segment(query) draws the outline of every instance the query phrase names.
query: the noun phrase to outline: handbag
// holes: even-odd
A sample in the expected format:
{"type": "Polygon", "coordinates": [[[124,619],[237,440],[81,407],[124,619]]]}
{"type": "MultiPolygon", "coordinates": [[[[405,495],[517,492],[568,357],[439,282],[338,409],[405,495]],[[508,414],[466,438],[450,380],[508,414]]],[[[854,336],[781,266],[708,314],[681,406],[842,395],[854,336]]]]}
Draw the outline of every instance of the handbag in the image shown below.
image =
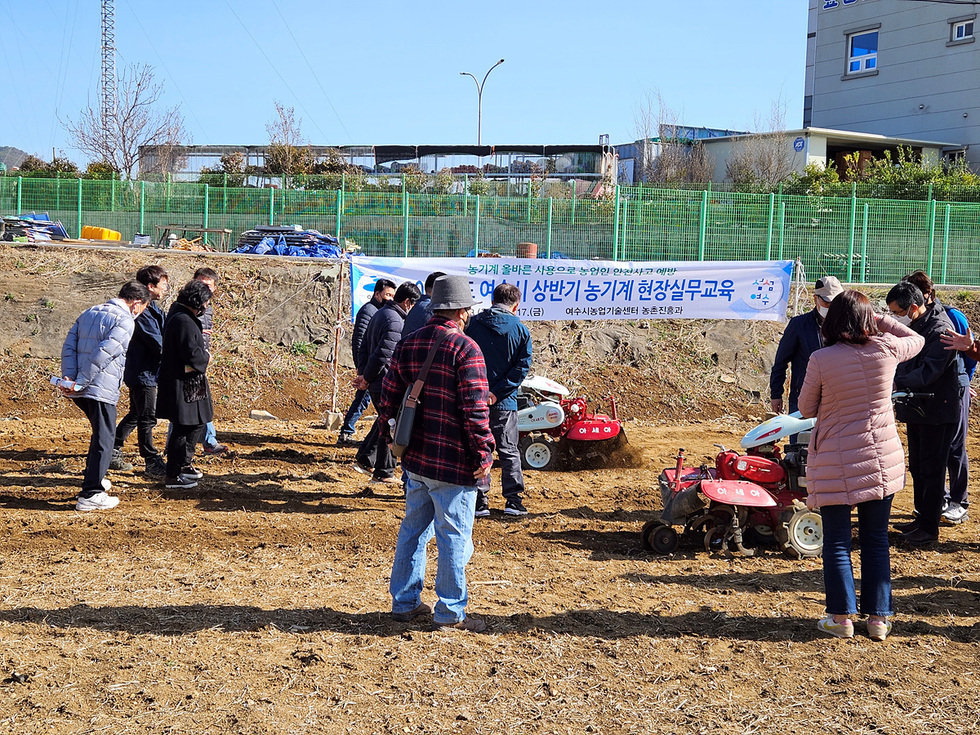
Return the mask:
{"type": "Polygon", "coordinates": [[[394,421],[393,437],[390,446],[392,454],[398,458],[402,457],[410,444],[414,428],[418,403],[421,392],[437,351],[442,342],[450,335],[448,329],[434,343],[420,371],[410,389],[405,392],[397,415],[394,421]]]}
{"type": "Polygon", "coordinates": [[[182,381],[183,395],[184,401],[188,403],[194,403],[205,399],[208,395],[206,378],[204,373],[198,373],[192,376],[186,378],[182,381]]]}

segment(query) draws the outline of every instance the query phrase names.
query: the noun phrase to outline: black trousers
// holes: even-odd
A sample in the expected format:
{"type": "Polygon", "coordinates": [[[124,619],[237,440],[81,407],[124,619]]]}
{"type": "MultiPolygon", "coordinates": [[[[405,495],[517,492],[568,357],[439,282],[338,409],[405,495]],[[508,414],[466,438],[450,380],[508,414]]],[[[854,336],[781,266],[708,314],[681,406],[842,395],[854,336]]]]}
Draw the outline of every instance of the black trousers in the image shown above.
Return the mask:
{"type": "MultiPolygon", "coordinates": [[[[374,469],[373,478],[378,479],[393,477],[396,461],[387,443],[380,439],[380,419],[376,419],[369,433],[361,443],[356,454],[356,460],[365,465],[372,465],[374,469]]],[[[380,405],[381,393],[378,391],[370,390],[371,400],[376,407],[380,405]]]]}
{"type": "Polygon", "coordinates": [[[159,458],[160,454],[154,446],[152,432],[156,425],[156,408],[157,386],[129,385],[130,397],[130,407],[129,411],[116,427],[115,436],[115,449],[121,449],[132,431],[136,429],[140,456],[145,460],[159,458]]]}
{"type": "Polygon", "coordinates": [[[957,423],[937,424],[917,424],[909,423],[907,427],[909,462],[909,469],[913,482],[913,499],[921,529],[933,535],[938,534],[945,492],[945,480],[948,460],[953,438],[957,428],[957,423]]]}
{"type": "MultiPolygon", "coordinates": [[[[502,410],[491,404],[489,411],[490,428],[495,440],[496,450],[501,471],[501,490],[505,499],[521,499],[525,488],[518,444],[517,410],[502,410]]],[[[489,477],[483,483],[477,485],[477,508],[488,504],[486,495],[490,486],[489,477]]]]}
{"type": "Polygon", "coordinates": [[[197,445],[201,442],[206,424],[188,425],[171,422],[172,430],[167,446],[166,478],[177,478],[182,468],[192,464],[197,445]]]}
{"type": "Polygon", "coordinates": [[[86,416],[91,426],[92,433],[79,497],[88,498],[105,491],[103,484],[111,459],[114,440],[116,417],[116,405],[83,397],[72,399],[86,416]]]}
{"type": "Polygon", "coordinates": [[[951,444],[951,448],[947,464],[948,474],[948,489],[947,500],[968,507],[969,501],[968,494],[969,462],[966,447],[966,440],[969,424],[969,414],[971,399],[969,389],[965,389],[961,401],[960,421],[957,425],[951,444]]]}

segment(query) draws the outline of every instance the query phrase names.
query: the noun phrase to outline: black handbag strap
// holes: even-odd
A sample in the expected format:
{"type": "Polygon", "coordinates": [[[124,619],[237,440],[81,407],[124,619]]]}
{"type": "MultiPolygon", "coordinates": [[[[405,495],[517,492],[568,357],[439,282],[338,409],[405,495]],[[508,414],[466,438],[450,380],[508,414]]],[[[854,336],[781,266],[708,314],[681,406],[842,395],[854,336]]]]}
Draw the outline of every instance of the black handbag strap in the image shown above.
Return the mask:
{"type": "Polygon", "coordinates": [[[451,331],[447,329],[437,338],[430,351],[410,391],[406,404],[414,407],[417,403],[426,379],[439,347],[445,339],[449,336],[451,331]]]}

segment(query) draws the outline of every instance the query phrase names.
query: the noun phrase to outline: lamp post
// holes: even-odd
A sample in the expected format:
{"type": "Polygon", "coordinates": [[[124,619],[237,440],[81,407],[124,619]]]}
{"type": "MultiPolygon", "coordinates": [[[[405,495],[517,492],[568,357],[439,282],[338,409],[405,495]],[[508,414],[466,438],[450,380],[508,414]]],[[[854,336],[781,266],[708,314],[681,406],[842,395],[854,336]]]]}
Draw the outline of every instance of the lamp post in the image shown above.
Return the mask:
{"type": "Polygon", "coordinates": [[[486,73],[482,82],[478,81],[476,77],[472,74],[467,72],[460,72],[460,75],[469,76],[473,79],[478,91],[478,147],[481,143],[482,111],[482,93],[486,80],[492,70],[504,62],[504,59],[499,59],[486,73]]]}

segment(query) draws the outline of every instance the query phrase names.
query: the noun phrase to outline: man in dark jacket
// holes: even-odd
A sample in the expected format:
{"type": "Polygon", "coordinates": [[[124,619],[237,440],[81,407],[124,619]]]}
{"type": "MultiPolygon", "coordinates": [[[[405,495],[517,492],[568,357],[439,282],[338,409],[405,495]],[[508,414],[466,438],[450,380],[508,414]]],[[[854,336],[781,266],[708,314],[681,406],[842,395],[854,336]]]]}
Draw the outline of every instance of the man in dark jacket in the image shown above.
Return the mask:
{"type": "Polygon", "coordinates": [[[832,300],[844,291],[838,279],[832,276],[826,276],[816,280],[814,295],[814,308],[806,313],[795,317],[790,320],[779,343],[771,372],[770,382],[771,407],[774,414],[783,413],[783,395],[787,366],[791,366],[790,392],[788,398],[788,413],[797,411],[797,400],[802,387],[810,355],[823,346],[821,331],[823,321],[832,300]]]}
{"type": "MultiPolygon", "coordinates": [[[[968,507],[969,461],[966,444],[966,438],[969,427],[969,415],[971,399],[969,384],[972,379],[977,363],[962,352],[957,352],[963,363],[966,380],[960,403],[960,418],[952,441],[947,465],[948,475],[948,484],[945,494],[942,520],[952,525],[957,525],[968,519],[968,507]]],[[[932,280],[923,270],[918,270],[902,279],[914,284],[922,291],[926,304],[939,303],[932,280]]],[[[970,331],[966,316],[958,309],[941,304],[957,333],[966,334],[970,331]]]]}
{"type": "MultiPolygon", "coordinates": [[[[355,388],[368,390],[375,405],[379,407],[383,379],[388,370],[393,352],[400,341],[405,318],[421,295],[416,283],[406,282],[398,287],[392,300],[384,304],[373,317],[361,342],[358,357],[361,370],[355,382],[355,388]]],[[[380,419],[376,419],[375,424],[359,448],[355,459],[354,470],[366,474],[372,472],[371,483],[400,484],[400,480],[394,477],[395,460],[386,442],[379,440],[381,428],[380,419]],[[377,454],[373,466],[370,461],[372,454],[377,454]]]]}
{"type": "MultiPolygon", "coordinates": [[[[485,359],[489,386],[489,420],[501,467],[501,487],[505,502],[504,513],[508,515],[527,515],[527,510],[522,501],[525,486],[518,447],[517,408],[516,392],[529,371],[532,358],[532,345],[529,331],[516,315],[521,302],[520,290],[512,284],[503,283],[494,288],[492,307],[474,316],[467,327],[467,333],[480,347],[485,359]]],[[[485,484],[479,484],[476,505],[476,518],[490,516],[488,497],[489,481],[488,477],[485,484]]]]}
{"type": "Polygon", "coordinates": [[[431,301],[431,295],[434,283],[437,278],[445,275],[445,273],[436,271],[428,275],[424,283],[424,292],[420,299],[413,308],[406,318],[402,334],[402,340],[419,329],[427,323],[432,316],[431,301]]]}
{"type": "Polygon", "coordinates": [[[127,353],[123,379],[129,391],[130,399],[130,410],[116,427],[114,445],[110,469],[129,471],[133,469],[132,465],[125,461],[122,451],[124,443],[135,428],[137,432],[139,454],[145,462],[145,475],[161,479],[165,473],[165,465],[162,457],[154,445],[152,432],[157,423],[156,414],[157,383],[162,345],[164,314],[158,303],[167,295],[169,288],[169,278],[167,273],[159,264],[142,267],[136,274],[136,280],[146,286],[151,296],[151,302],[135,321],[135,328],[127,353]]]}
{"type": "Polygon", "coordinates": [[[913,502],[918,515],[912,522],[897,526],[903,533],[903,539],[913,545],[931,544],[938,539],[940,518],[944,501],[944,483],[949,453],[959,420],[961,395],[966,381],[962,361],[955,352],[945,350],[941,337],[952,325],[939,303],[926,304],[921,290],[911,282],[903,281],[893,287],[886,296],[887,306],[894,317],[925,338],[925,345],[917,356],[899,365],[895,377],[895,388],[921,394],[907,401],[899,401],[896,407],[896,417],[907,424],[909,469],[913,482],[913,502]]]}
{"type": "MultiPolygon", "coordinates": [[[[380,307],[393,298],[395,290],[395,284],[390,280],[382,278],[376,281],[372,298],[359,309],[356,316],[351,341],[351,353],[357,375],[361,375],[363,366],[358,363],[358,355],[361,343],[372,319],[380,307]]],[[[353,445],[357,443],[353,440],[356,423],[366,409],[370,402],[370,396],[367,390],[357,389],[351,404],[346,413],[337,443],[339,445],[353,445]]]]}

